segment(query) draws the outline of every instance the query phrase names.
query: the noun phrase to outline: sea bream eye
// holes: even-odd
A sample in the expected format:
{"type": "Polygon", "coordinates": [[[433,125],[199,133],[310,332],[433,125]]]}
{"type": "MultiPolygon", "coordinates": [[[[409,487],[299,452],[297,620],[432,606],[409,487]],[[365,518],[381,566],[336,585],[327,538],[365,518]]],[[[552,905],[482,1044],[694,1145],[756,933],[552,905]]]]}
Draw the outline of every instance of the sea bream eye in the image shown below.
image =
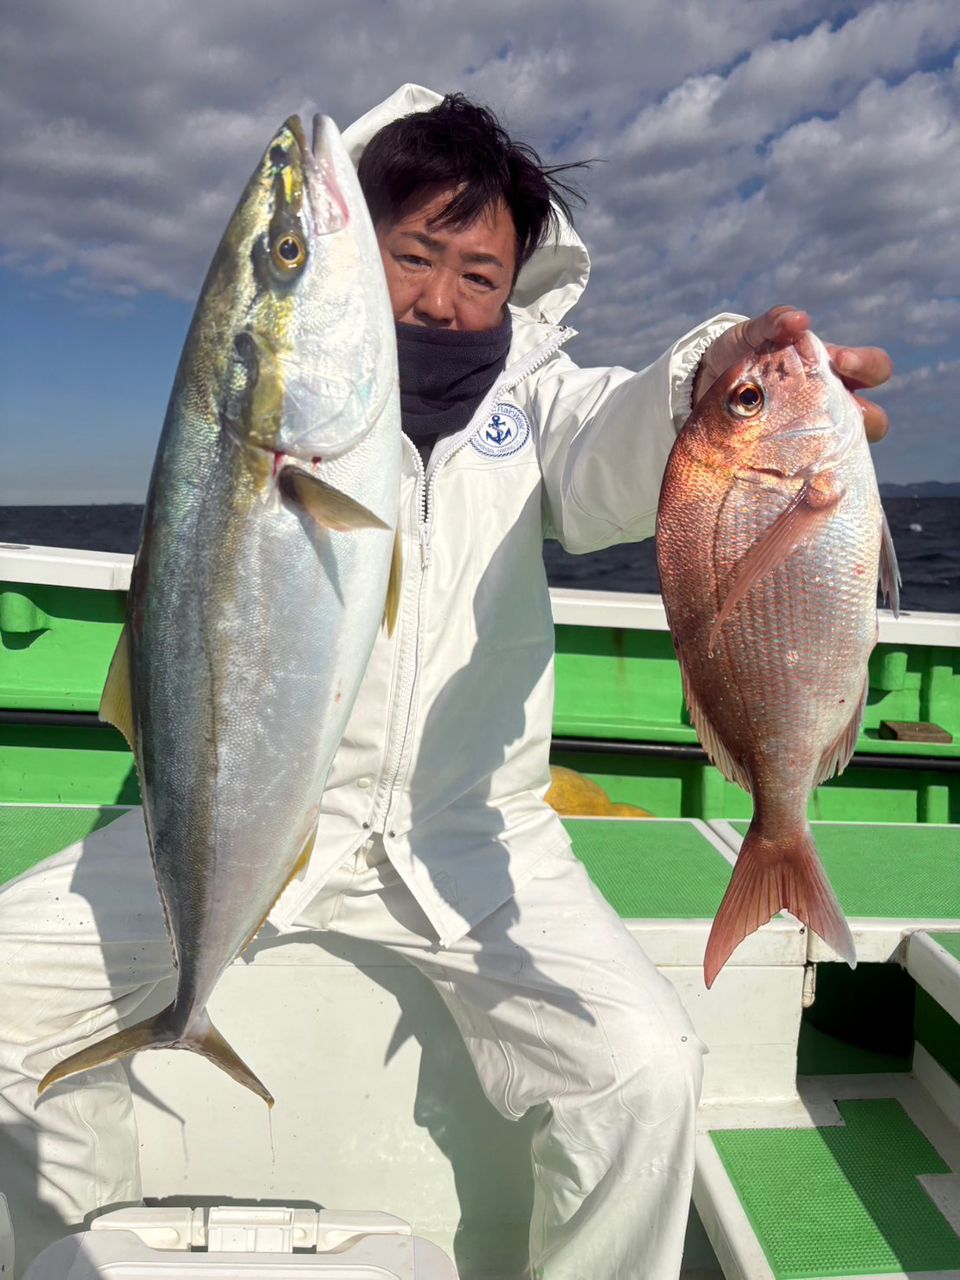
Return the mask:
{"type": "Polygon", "coordinates": [[[737,385],[731,392],[728,398],[728,407],[736,415],[743,418],[753,417],[762,411],[765,401],[763,390],[760,386],[753,382],[745,382],[737,385]]]}
{"type": "Polygon", "coordinates": [[[304,243],[298,235],[290,232],[284,232],[273,241],[271,252],[274,263],[280,268],[287,271],[300,267],[306,259],[306,249],[304,243]]]}

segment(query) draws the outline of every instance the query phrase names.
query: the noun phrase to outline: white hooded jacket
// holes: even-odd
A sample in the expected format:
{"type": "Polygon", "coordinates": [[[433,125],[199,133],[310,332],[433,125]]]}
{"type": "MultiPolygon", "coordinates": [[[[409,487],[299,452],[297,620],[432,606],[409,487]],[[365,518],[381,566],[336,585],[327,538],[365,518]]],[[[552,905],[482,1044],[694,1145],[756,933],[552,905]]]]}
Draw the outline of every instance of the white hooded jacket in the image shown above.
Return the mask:
{"type": "MultiPolygon", "coordinates": [[[[441,945],[449,945],[512,896],[544,856],[570,846],[564,827],[545,801],[553,708],[554,631],[542,552],[543,538],[556,537],[571,552],[587,552],[652,535],[662,471],[678,428],[689,412],[691,380],[703,350],[739,316],[721,315],[691,331],[640,374],[621,368],[579,369],[559,348],[576,332],[561,323],[586,286],[590,258],[572,227],[563,219],[560,234],[538,250],[521,272],[511,302],[513,337],[505,368],[465,429],[437,441],[425,472],[417,450],[404,436],[400,515],[404,569],[399,619],[392,638],[380,633],[324,794],[316,843],[306,871],[283,893],[270,919],[286,928],[337,865],[380,832],[387,855],[429,919],[441,945]]],[[[408,84],[345,131],[344,140],[355,162],[370,137],[396,117],[434,106],[440,96],[408,84]]]]}

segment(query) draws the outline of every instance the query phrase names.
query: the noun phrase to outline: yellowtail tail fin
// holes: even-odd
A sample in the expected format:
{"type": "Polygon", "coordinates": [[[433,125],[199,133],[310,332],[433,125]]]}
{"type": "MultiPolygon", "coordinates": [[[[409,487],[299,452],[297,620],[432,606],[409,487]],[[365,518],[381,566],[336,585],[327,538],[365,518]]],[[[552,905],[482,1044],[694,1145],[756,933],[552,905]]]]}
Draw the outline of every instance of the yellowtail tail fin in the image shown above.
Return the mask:
{"type": "Polygon", "coordinates": [[[241,1084],[250,1089],[272,1107],[275,1100],[267,1089],[239,1057],[211,1022],[203,1009],[184,1032],[172,1028],[172,1005],[153,1017],[107,1038],[72,1055],[52,1068],[39,1083],[38,1094],[42,1094],[51,1085],[70,1076],[131,1055],[144,1049],[187,1049],[203,1055],[241,1084]]]}
{"type": "Polygon", "coordinates": [[[732,877],[713,923],[704,958],[705,984],[709,988],[730,956],[742,940],[766,923],[782,908],[788,910],[816,933],[854,968],[856,964],[855,945],[840,906],[825,874],[810,832],[805,830],[789,841],[772,841],[762,836],[751,826],[743,842],[732,877]]]}

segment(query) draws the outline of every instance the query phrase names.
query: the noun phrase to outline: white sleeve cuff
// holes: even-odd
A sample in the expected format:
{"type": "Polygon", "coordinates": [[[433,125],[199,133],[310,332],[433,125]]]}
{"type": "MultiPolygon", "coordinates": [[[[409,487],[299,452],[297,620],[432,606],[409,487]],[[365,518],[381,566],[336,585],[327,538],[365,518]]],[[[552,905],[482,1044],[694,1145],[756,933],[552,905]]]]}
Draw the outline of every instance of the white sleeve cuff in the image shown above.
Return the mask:
{"type": "Polygon", "coordinates": [[[671,353],[669,377],[670,381],[670,407],[675,429],[679,429],[692,411],[693,384],[701,357],[714,340],[729,328],[748,318],[735,313],[721,313],[693,329],[675,344],[671,353]]]}

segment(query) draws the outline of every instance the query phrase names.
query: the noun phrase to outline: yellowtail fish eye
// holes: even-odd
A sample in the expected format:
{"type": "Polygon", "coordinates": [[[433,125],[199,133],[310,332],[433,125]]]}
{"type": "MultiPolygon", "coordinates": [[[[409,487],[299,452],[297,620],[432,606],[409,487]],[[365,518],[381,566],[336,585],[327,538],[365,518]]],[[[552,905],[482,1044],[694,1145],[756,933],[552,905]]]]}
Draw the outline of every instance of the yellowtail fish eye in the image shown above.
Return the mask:
{"type": "Polygon", "coordinates": [[[302,240],[297,234],[290,232],[283,232],[273,242],[271,248],[271,255],[276,266],[285,271],[295,270],[301,266],[306,259],[306,249],[302,240]]]}
{"type": "Polygon", "coordinates": [[[754,417],[762,411],[765,401],[764,393],[761,387],[753,382],[741,382],[733,389],[728,397],[728,408],[739,417],[746,418],[754,417]]]}

